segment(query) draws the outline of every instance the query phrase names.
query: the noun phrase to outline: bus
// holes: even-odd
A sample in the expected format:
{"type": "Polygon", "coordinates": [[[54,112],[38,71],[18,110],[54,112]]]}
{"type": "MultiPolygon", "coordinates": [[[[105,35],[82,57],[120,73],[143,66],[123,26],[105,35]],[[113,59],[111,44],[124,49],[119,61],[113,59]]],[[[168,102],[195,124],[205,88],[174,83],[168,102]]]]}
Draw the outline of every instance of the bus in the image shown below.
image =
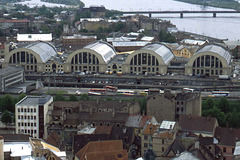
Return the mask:
{"type": "Polygon", "coordinates": [[[90,95],[102,95],[106,93],[106,89],[90,89],[88,93],[90,95]]]}
{"type": "Polygon", "coordinates": [[[194,89],[188,88],[183,88],[184,91],[189,92],[194,92],[194,89]]]}
{"type": "Polygon", "coordinates": [[[104,86],[104,88],[108,91],[113,92],[115,92],[119,89],[117,87],[109,86],[104,86]]]}
{"type": "Polygon", "coordinates": [[[127,95],[131,96],[135,95],[135,92],[132,90],[117,90],[117,94],[123,95],[127,95]]]}
{"type": "Polygon", "coordinates": [[[224,97],[229,95],[229,91],[212,91],[212,95],[215,96],[219,96],[222,97],[220,96],[224,97]]]}

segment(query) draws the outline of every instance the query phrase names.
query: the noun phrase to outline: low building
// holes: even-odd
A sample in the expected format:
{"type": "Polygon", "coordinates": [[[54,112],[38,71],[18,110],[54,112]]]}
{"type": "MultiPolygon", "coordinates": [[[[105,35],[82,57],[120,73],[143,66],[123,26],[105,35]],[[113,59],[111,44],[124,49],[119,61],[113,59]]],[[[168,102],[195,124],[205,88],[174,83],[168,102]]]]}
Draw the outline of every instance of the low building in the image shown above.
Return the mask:
{"type": "Polygon", "coordinates": [[[80,49],[87,45],[88,44],[97,40],[97,37],[95,36],[86,36],[75,34],[71,36],[62,36],[61,39],[63,45],[63,49],[68,50],[74,51],[78,49],[80,49]]]}
{"type": "Polygon", "coordinates": [[[9,66],[10,67],[5,67],[7,68],[0,69],[0,92],[3,92],[10,88],[12,86],[16,84],[23,83],[24,81],[24,72],[23,68],[19,67],[9,66]]]}
{"type": "Polygon", "coordinates": [[[178,124],[176,122],[172,121],[163,121],[160,126],[153,135],[153,149],[158,157],[163,157],[165,152],[166,152],[169,147],[174,141],[176,138],[176,134],[178,130],[178,124]]]}
{"type": "Polygon", "coordinates": [[[123,145],[121,140],[111,140],[109,141],[102,141],[90,142],[81,149],[75,156],[75,160],[97,160],[95,159],[102,160],[113,159],[124,160],[128,160],[128,156],[127,151],[123,149],[123,145]]]}
{"type": "Polygon", "coordinates": [[[196,134],[196,135],[200,135],[200,134],[205,137],[213,137],[215,133],[215,129],[218,127],[218,123],[216,118],[212,117],[203,117],[199,116],[185,115],[181,115],[179,119],[179,124],[180,130],[185,131],[190,131],[196,134]]]}
{"type": "Polygon", "coordinates": [[[178,120],[180,115],[187,115],[200,116],[201,114],[201,96],[200,92],[183,92],[185,91],[174,92],[169,90],[165,90],[163,94],[158,94],[150,95],[147,100],[147,114],[150,115],[154,116],[158,122],[160,122],[164,120],[174,121],[178,120]]]}
{"type": "Polygon", "coordinates": [[[40,41],[51,42],[52,40],[52,33],[48,33],[50,34],[17,34],[17,42],[22,43],[27,43],[40,41]]]}
{"type": "Polygon", "coordinates": [[[240,137],[240,129],[229,128],[225,128],[217,127],[215,133],[214,137],[217,139],[216,145],[220,148],[223,154],[223,158],[227,160],[232,160],[235,149],[236,142],[239,141],[240,137]]]}
{"type": "Polygon", "coordinates": [[[5,20],[0,20],[0,28],[5,29],[13,28],[14,29],[23,29],[28,27],[30,23],[30,20],[24,19],[20,20],[19,18],[19,20],[15,19],[7,19],[5,20]]]}
{"type": "Polygon", "coordinates": [[[20,101],[15,105],[15,119],[16,133],[20,134],[20,133],[24,134],[28,134],[36,138],[46,138],[47,136],[47,126],[49,122],[48,111],[49,104],[53,102],[53,97],[49,96],[50,95],[46,95],[44,96],[27,96],[20,101]]]}

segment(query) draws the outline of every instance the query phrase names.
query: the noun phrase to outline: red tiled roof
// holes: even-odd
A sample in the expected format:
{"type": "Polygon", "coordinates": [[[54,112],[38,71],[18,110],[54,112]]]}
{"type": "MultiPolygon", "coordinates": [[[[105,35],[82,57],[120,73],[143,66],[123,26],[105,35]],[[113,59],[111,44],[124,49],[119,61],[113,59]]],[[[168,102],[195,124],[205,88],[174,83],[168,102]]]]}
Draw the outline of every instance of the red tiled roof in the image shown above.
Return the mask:
{"type": "Polygon", "coordinates": [[[54,146],[59,147],[58,145],[60,141],[60,138],[53,130],[46,140],[46,142],[54,146]]]}
{"type": "Polygon", "coordinates": [[[160,125],[148,124],[144,130],[143,129],[143,134],[146,135],[153,135],[157,129],[160,125]]]}
{"type": "Polygon", "coordinates": [[[226,128],[217,127],[215,131],[215,135],[214,136],[218,141],[219,143],[217,144],[223,145],[230,146],[234,147],[236,142],[236,141],[240,141],[240,129],[226,128]]]}
{"type": "Polygon", "coordinates": [[[90,142],[81,149],[76,155],[80,160],[86,160],[84,159],[91,160],[97,160],[95,159],[102,160],[108,160],[106,159],[116,160],[120,158],[120,156],[122,160],[126,160],[128,159],[127,152],[126,150],[123,150],[123,144],[121,140],[110,140],[108,141],[100,141],[90,142]]]}
{"type": "Polygon", "coordinates": [[[97,126],[96,131],[95,129],[95,134],[109,134],[110,135],[112,131],[112,126],[97,126]]]}
{"type": "Polygon", "coordinates": [[[211,117],[207,117],[195,116],[181,115],[179,119],[179,126],[180,126],[182,130],[189,131],[193,131],[210,132],[214,133],[215,126],[217,123],[217,122],[216,118],[211,117]]]}
{"type": "Polygon", "coordinates": [[[6,20],[0,20],[0,23],[29,23],[30,21],[31,20],[23,19],[19,20],[21,19],[14,20],[10,20],[8,19],[6,20]]]}

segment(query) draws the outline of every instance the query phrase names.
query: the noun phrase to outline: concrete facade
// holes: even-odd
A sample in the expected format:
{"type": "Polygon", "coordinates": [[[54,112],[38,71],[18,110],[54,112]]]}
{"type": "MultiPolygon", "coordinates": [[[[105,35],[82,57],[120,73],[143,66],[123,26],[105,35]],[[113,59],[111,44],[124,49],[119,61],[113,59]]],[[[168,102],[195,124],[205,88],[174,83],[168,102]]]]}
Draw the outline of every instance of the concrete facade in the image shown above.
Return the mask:
{"type": "Polygon", "coordinates": [[[147,114],[150,115],[154,116],[158,122],[162,122],[164,120],[174,121],[178,119],[180,115],[187,115],[191,114],[192,115],[201,116],[201,99],[202,99],[199,92],[195,93],[186,93],[182,92],[178,93],[172,93],[169,91],[165,91],[165,93],[164,94],[160,94],[154,95],[148,98],[147,103],[147,114]]]}

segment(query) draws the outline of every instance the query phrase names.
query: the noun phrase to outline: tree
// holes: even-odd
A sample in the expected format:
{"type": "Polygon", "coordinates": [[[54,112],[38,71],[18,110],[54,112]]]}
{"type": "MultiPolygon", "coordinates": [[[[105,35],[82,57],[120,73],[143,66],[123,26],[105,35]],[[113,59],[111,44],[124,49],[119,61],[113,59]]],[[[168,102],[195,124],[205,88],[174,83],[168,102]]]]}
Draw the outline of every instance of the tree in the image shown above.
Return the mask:
{"type": "Polygon", "coordinates": [[[15,102],[11,95],[7,94],[1,99],[1,106],[0,104],[1,108],[0,107],[1,111],[3,111],[7,110],[13,113],[15,112],[15,102]]]}
{"type": "Polygon", "coordinates": [[[88,95],[89,94],[81,94],[80,96],[80,100],[89,100],[90,99],[88,95]]]}
{"type": "Polygon", "coordinates": [[[226,125],[226,115],[218,108],[214,106],[212,109],[207,110],[203,111],[202,116],[207,117],[209,116],[214,117],[218,120],[218,122],[221,127],[225,127],[226,125]]]}
{"type": "Polygon", "coordinates": [[[78,101],[78,98],[74,95],[70,95],[69,100],[70,101],[78,101]]]}
{"type": "Polygon", "coordinates": [[[1,118],[1,120],[6,126],[10,124],[11,122],[12,124],[12,117],[9,111],[7,110],[5,110],[2,115],[1,118]]]}
{"type": "Polygon", "coordinates": [[[54,101],[65,101],[66,100],[64,96],[61,94],[59,93],[54,96],[54,101]]]}
{"type": "Polygon", "coordinates": [[[239,124],[240,118],[240,113],[237,112],[236,108],[234,108],[233,111],[229,116],[228,120],[229,124],[228,122],[229,126],[229,127],[234,128],[240,128],[240,122],[239,124]]]}
{"type": "Polygon", "coordinates": [[[214,100],[212,98],[208,97],[206,101],[206,105],[207,109],[210,109],[214,107],[214,100]]]}
{"type": "Polygon", "coordinates": [[[226,113],[229,112],[229,104],[228,100],[224,97],[222,97],[219,102],[217,107],[220,109],[222,109],[220,110],[226,113]]]}

